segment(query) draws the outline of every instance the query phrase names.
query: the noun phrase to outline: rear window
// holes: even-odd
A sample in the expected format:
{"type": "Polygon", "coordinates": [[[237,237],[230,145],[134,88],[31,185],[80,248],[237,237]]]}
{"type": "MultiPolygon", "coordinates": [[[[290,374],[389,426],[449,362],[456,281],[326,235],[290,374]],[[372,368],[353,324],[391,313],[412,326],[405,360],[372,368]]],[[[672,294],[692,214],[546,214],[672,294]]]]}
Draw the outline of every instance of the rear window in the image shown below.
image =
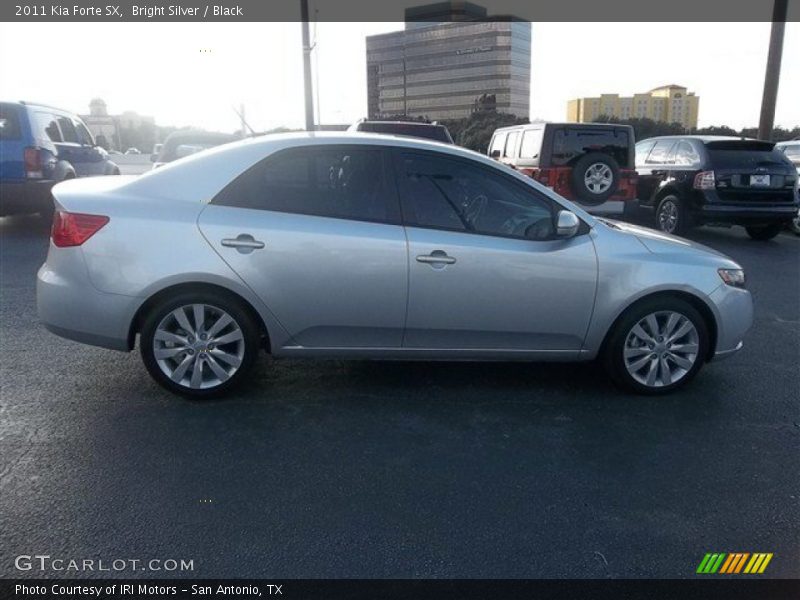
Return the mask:
{"type": "Polygon", "coordinates": [[[630,150],[632,142],[627,130],[600,128],[595,129],[567,127],[555,130],[552,153],[552,162],[554,166],[565,166],[575,158],[591,152],[600,152],[612,155],[621,167],[630,167],[630,150]]]}
{"type": "Polygon", "coordinates": [[[718,167],[749,167],[773,164],[786,164],[787,160],[786,156],[770,142],[730,140],[730,141],[708,142],[706,146],[712,165],[718,167]]]}
{"type": "Polygon", "coordinates": [[[15,106],[7,105],[0,105],[0,140],[6,141],[17,140],[21,139],[21,130],[19,118],[19,113],[15,106]]]}
{"type": "Polygon", "coordinates": [[[365,132],[379,133],[410,136],[448,143],[454,143],[448,131],[444,126],[436,125],[405,123],[375,122],[365,122],[360,124],[359,130],[365,132]]]}

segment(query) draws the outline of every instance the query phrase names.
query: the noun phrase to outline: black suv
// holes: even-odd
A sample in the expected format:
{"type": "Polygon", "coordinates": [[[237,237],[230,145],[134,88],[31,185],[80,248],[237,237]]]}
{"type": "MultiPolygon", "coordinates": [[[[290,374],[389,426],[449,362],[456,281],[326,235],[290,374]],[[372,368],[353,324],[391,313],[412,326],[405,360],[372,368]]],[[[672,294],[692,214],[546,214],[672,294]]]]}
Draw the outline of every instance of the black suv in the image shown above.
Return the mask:
{"type": "Polygon", "coordinates": [[[367,132],[394,135],[401,135],[431,140],[449,144],[454,144],[453,140],[448,130],[445,126],[435,122],[430,123],[409,121],[402,121],[360,120],[349,127],[347,131],[367,132]]]}
{"type": "Polygon", "coordinates": [[[641,206],[654,209],[656,228],[668,233],[683,234],[692,226],[713,223],[743,225],[751,237],[759,241],[774,238],[798,213],[798,174],[791,162],[772,142],[723,136],[670,136],[645,139],[636,145],[636,167],[639,174],[638,198],[641,206]]]}
{"type": "Polygon", "coordinates": [[[628,214],[635,204],[637,177],[634,168],[634,131],[630,125],[583,123],[535,123],[501,128],[494,132],[488,150],[489,156],[533,178],[568,199],[575,201],[588,211],[595,214],[628,214]]]}

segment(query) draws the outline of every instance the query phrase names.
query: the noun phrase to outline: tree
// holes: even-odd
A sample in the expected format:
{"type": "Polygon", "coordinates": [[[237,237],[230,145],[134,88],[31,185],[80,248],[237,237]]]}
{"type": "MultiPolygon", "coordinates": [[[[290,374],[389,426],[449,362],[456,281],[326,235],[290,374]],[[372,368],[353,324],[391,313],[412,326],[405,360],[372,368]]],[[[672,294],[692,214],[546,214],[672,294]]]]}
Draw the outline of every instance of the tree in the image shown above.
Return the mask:
{"type": "Polygon", "coordinates": [[[498,128],[513,125],[528,123],[528,119],[519,117],[515,115],[488,110],[484,111],[479,110],[472,113],[469,117],[456,120],[441,121],[449,130],[456,144],[482,153],[486,152],[493,133],[498,128]]]}
{"type": "Polygon", "coordinates": [[[612,116],[602,115],[592,122],[599,123],[613,123],[633,126],[636,141],[651,137],[667,135],[679,135],[687,132],[680,123],[666,123],[657,121],[647,118],[641,118],[621,119],[612,116]]]}

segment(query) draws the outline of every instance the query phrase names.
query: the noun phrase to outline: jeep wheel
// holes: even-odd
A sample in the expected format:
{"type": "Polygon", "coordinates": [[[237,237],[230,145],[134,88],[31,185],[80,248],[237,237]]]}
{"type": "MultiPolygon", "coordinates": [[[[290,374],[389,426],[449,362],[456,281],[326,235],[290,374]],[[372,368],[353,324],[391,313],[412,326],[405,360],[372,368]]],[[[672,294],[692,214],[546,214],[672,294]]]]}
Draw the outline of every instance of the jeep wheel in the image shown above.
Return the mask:
{"type": "Polygon", "coordinates": [[[597,153],[591,153],[584,156],[576,162],[572,170],[571,177],[572,190],[581,202],[590,206],[601,204],[616,192],[619,186],[619,166],[616,160],[607,154],[597,153]]]}

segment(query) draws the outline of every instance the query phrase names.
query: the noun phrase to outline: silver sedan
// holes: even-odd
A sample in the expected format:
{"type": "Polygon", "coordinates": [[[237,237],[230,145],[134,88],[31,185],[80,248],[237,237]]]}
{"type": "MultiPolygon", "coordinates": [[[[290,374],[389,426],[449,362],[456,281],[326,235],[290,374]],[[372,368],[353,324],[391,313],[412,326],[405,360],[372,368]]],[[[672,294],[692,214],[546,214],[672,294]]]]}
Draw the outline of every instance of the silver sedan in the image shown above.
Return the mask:
{"type": "Polygon", "coordinates": [[[626,224],[596,218],[539,184],[477,153],[433,142],[367,134],[283,134],[229,144],[182,159],[140,177],[93,178],[66,182],[55,187],[56,211],[48,256],[38,275],[38,311],[48,330],[73,340],[123,351],[133,350],[138,335],[142,358],[153,379],[173,392],[197,397],[224,392],[242,380],[262,348],[275,356],[376,359],[582,361],[601,358],[616,384],[638,393],[664,393],[689,382],[705,362],[737,352],[752,322],[753,308],[741,267],[725,256],[686,240],[626,224]]]}

